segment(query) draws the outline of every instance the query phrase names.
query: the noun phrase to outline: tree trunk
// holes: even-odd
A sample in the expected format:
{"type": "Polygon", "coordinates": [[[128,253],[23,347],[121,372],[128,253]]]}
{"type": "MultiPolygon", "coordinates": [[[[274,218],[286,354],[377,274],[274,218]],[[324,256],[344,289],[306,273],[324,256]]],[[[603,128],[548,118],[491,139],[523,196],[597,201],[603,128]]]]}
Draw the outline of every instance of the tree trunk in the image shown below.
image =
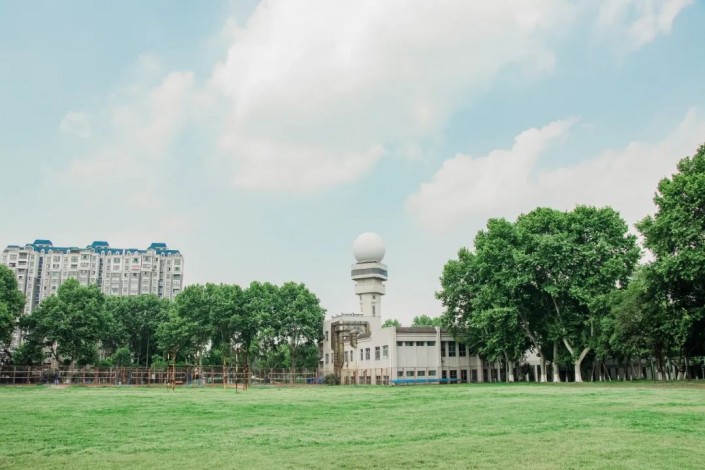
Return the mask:
{"type": "Polygon", "coordinates": [[[635,377],[636,373],[634,366],[634,362],[632,357],[630,357],[629,360],[629,366],[631,370],[630,373],[630,381],[633,381],[635,377]]]}
{"type": "Polygon", "coordinates": [[[585,348],[581,353],[579,357],[574,360],[574,366],[575,382],[583,382],[581,370],[581,366],[582,362],[591,349],[592,348],[585,348]]]}
{"type": "Polygon", "coordinates": [[[294,383],[294,379],[296,371],[296,348],[292,345],[290,348],[291,368],[290,383],[294,383]]]}
{"type": "Polygon", "coordinates": [[[504,353],[506,365],[507,377],[507,382],[512,383],[515,381],[514,370],[514,364],[513,362],[509,360],[509,355],[505,352],[504,353]]]}
{"type": "Polygon", "coordinates": [[[246,391],[248,387],[249,383],[249,364],[248,359],[249,361],[248,353],[246,350],[244,353],[244,377],[243,390],[246,391]]]}
{"type": "Polygon", "coordinates": [[[546,361],[544,356],[542,355],[541,355],[539,368],[540,372],[540,380],[539,378],[540,383],[546,383],[547,381],[546,361]]]}
{"type": "Polygon", "coordinates": [[[557,360],[558,354],[558,342],[554,340],[553,345],[553,359],[551,363],[552,369],[552,379],[554,383],[561,383],[559,368],[557,360]]]}

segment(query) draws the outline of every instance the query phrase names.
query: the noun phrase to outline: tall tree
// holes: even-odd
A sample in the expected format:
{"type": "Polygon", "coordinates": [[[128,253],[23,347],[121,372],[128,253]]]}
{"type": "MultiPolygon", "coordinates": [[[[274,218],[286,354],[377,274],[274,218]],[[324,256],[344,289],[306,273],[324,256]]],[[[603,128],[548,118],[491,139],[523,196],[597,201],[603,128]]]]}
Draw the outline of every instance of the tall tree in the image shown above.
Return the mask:
{"type": "Polygon", "coordinates": [[[553,345],[554,380],[558,380],[557,374],[558,342],[562,342],[570,353],[574,366],[575,381],[582,382],[581,364],[586,355],[594,348],[599,335],[600,319],[609,312],[607,298],[617,287],[626,285],[640,255],[635,236],[628,234],[628,227],[619,214],[611,208],[599,208],[579,206],[572,211],[564,212],[541,208],[518,218],[517,226],[522,249],[521,268],[538,293],[540,303],[552,307],[546,314],[546,330],[553,345]]]}
{"type": "Polygon", "coordinates": [[[92,363],[95,359],[97,348],[103,332],[106,328],[107,323],[104,307],[105,297],[96,286],[81,286],[77,280],[69,279],[60,286],[56,294],[44,300],[40,306],[25,320],[24,325],[28,330],[27,340],[31,343],[41,345],[49,348],[53,356],[58,360],[66,360],[70,363],[92,363]]]}
{"type": "Polygon", "coordinates": [[[655,274],[650,264],[638,269],[627,287],[614,292],[610,299],[610,313],[603,318],[603,343],[598,351],[598,357],[603,360],[607,357],[627,361],[631,358],[656,358],[660,378],[665,378],[665,360],[676,350],[681,340],[683,325],[673,322],[674,318],[670,316],[665,292],[656,286],[652,278],[655,274]]]}
{"type": "Polygon", "coordinates": [[[635,238],[627,233],[627,226],[614,210],[579,206],[571,212],[540,208],[519,217],[515,223],[500,219],[490,219],[486,230],[479,232],[475,239],[475,253],[462,249],[457,258],[446,265],[441,281],[443,289],[438,295],[446,307],[445,321],[456,331],[465,335],[473,348],[490,359],[503,355],[508,366],[520,357],[524,347],[522,333],[541,360],[541,381],[545,381],[545,361],[550,352],[554,381],[560,381],[558,366],[561,344],[570,352],[574,365],[576,381],[582,381],[581,362],[595,346],[601,319],[609,310],[606,298],[618,285],[624,285],[639,256],[635,238]]]}
{"type": "Polygon", "coordinates": [[[227,378],[226,370],[228,363],[233,363],[233,355],[238,339],[238,329],[240,325],[240,319],[244,317],[245,297],[243,290],[237,285],[229,285],[224,284],[217,286],[211,286],[209,292],[211,297],[210,322],[212,333],[212,348],[219,350],[223,369],[223,375],[227,378]]]}
{"type": "Polygon", "coordinates": [[[260,350],[265,350],[272,347],[276,344],[273,340],[275,336],[274,330],[271,326],[274,316],[274,311],[276,307],[276,297],[277,287],[270,283],[262,283],[254,281],[250,284],[244,293],[243,309],[233,318],[236,334],[235,343],[243,355],[245,386],[249,383],[250,361],[251,355],[255,354],[260,350]]]}
{"type": "Polygon", "coordinates": [[[382,325],[382,328],[393,327],[400,327],[402,326],[400,322],[396,319],[393,319],[389,318],[384,321],[382,325]]]}
{"type": "Polygon", "coordinates": [[[524,354],[528,346],[526,338],[531,338],[535,349],[542,361],[541,378],[545,377],[543,360],[541,336],[527,320],[530,308],[520,301],[519,281],[514,252],[517,248],[514,225],[503,219],[491,219],[487,225],[487,230],[479,232],[474,241],[475,252],[462,248],[458,254],[458,259],[449,261],[445,266],[441,280],[442,289],[437,295],[446,308],[443,323],[450,326],[454,336],[468,344],[469,349],[482,358],[491,362],[504,361],[507,367],[509,380],[513,380],[513,366],[524,354]]]}
{"type": "Polygon", "coordinates": [[[683,158],[677,165],[677,173],[660,181],[654,200],[657,210],[655,214],[640,221],[637,225],[644,237],[645,245],[654,255],[652,282],[663,290],[668,299],[667,312],[672,324],[680,325],[684,330],[680,344],[676,345],[680,356],[686,360],[689,354],[705,352],[699,339],[705,326],[705,145],[701,145],[693,156],[683,158]]]}
{"type": "Polygon", "coordinates": [[[196,326],[190,321],[181,315],[175,302],[169,305],[166,320],[158,326],[156,336],[159,348],[163,351],[172,369],[171,376],[172,390],[175,385],[175,371],[177,359],[180,353],[185,356],[198,349],[199,340],[196,326]]]}
{"type": "Polygon", "coordinates": [[[13,333],[17,327],[17,324],[25,304],[25,298],[19,290],[18,286],[14,273],[4,265],[0,265],[0,347],[9,355],[11,355],[10,350],[11,342],[13,333]]]}
{"type": "Polygon", "coordinates": [[[319,299],[303,284],[297,284],[293,282],[286,282],[277,291],[279,311],[277,313],[278,333],[282,342],[288,347],[289,353],[291,372],[295,372],[301,350],[308,345],[316,344],[321,337],[325,315],[325,311],[320,305],[319,299]]]}
{"type": "Polygon", "coordinates": [[[106,311],[108,318],[112,322],[108,332],[107,338],[103,343],[105,348],[109,344],[111,350],[115,350],[119,347],[124,346],[128,347],[135,364],[148,367],[150,359],[157,352],[156,332],[158,325],[167,320],[169,299],[160,299],[154,295],[142,295],[137,296],[119,297],[115,296],[106,298],[106,311]]]}
{"type": "Polygon", "coordinates": [[[212,337],[211,312],[217,286],[210,284],[204,285],[194,284],[188,286],[181,292],[177,296],[174,301],[176,309],[178,315],[187,327],[191,335],[192,347],[190,351],[196,354],[200,358],[204,353],[212,337]]]}

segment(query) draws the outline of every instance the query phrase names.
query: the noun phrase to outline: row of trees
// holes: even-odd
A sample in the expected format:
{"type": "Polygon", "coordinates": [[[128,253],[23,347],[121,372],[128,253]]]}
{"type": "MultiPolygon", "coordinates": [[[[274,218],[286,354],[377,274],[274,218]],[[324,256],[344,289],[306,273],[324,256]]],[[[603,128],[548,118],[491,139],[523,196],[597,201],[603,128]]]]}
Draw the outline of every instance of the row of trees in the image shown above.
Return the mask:
{"type": "MultiPolygon", "coordinates": [[[[444,326],[443,319],[442,317],[433,317],[423,314],[425,315],[416,316],[414,317],[410,326],[413,327],[440,327],[444,326]]],[[[382,325],[382,327],[402,327],[401,323],[395,319],[387,319],[382,325]]]]}
{"type": "Polygon", "coordinates": [[[686,377],[689,363],[705,355],[705,146],[701,146],[695,155],[681,160],[676,174],[660,182],[655,200],[658,212],[636,224],[654,260],[638,265],[642,252],[624,220],[612,209],[581,206],[567,212],[546,208],[538,208],[513,222],[503,219],[491,219],[475,238],[473,249],[460,249],[457,258],[446,263],[441,280],[442,288],[437,295],[446,308],[442,321],[476,353],[489,361],[506,363],[509,372],[530,348],[541,358],[541,381],[547,381],[546,363],[550,360],[554,382],[559,380],[559,365],[563,362],[573,364],[575,381],[582,381],[582,362],[589,357],[596,365],[608,357],[629,364],[632,359],[655,360],[662,379],[668,377],[669,364],[674,364],[680,377],[686,377]]]}
{"type": "MultiPolygon", "coordinates": [[[[241,364],[246,373],[252,362],[266,368],[315,368],[317,364],[317,342],[321,334],[325,312],[320,306],[318,298],[303,285],[290,282],[282,285],[254,282],[244,289],[237,285],[213,284],[189,286],[172,301],[151,295],[120,297],[104,296],[96,286],[83,286],[71,278],[60,286],[56,295],[50,296],[30,316],[2,315],[7,308],[0,304],[0,313],[3,317],[3,343],[9,344],[9,335],[17,324],[23,333],[24,341],[15,351],[7,351],[15,365],[42,364],[46,350],[58,361],[68,364],[84,365],[149,366],[166,362],[224,366],[241,364]]],[[[21,311],[24,301],[10,272],[10,277],[1,271],[0,278],[18,293],[20,300],[14,308],[21,311]]]]}

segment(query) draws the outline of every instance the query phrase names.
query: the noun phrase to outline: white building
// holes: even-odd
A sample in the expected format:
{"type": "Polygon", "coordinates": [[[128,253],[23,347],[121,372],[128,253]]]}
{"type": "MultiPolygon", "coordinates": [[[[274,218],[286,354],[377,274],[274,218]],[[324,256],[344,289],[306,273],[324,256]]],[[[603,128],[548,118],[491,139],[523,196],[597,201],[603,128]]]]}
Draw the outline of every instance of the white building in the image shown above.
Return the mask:
{"type": "Polygon", "coordinates": [[[382,327],[382,298],[385,293],[384,283],[388,278],[387,266],[382,263],[385,252],[384,242],[377,234],[364,233],[354,241],[353,250],[357,263],[352,266],[351,276],[355,283],[355,293],[360,299],[360,313],[336,315],[324,322],[324,340],[319,344],[320,356],[320,375],[337,374],[342,384],[393,384],[479,382],[502,379],[504,371],[484,363],[476,356],[469,355],[465,344],[457,342],[448,331],[435,327],[382,327]]]}
{"type": "Polygon", "coordinates": [[[123,296],[145,294],[152,294],[165,298],[172,298],[182,290],[184,261],[180,251],[168,249],[165,243],[152,243],[147,249],[127,248],[112,248],[106,241],[96,241],[84,248],[72,247],[55,247],[50,240],[36,240],[24,246],[10,245],[0,255],[0,263],[8,267],[15,273],[19,288],[26,297],[24,313],[29,314],[46,298],[57,291],[58,287],[69,278],[77,279],[81,285],[97,285],[105,295],[123,296]]]}

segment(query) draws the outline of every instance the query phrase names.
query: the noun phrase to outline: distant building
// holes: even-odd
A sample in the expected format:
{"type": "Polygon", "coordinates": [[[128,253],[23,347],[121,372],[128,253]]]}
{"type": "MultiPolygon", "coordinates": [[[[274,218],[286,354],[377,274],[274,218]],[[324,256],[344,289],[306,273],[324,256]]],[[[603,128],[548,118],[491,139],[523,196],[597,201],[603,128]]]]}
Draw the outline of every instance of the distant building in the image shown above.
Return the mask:
{"type": "Polygon", "coordinates": [[[15,273],[19,289],[24,293],[26,300],[24,313],[29,314],[46,298],[57,291],[58,287],[69,278],[77,279],[81,285],[97,285],[105,295],[125,296],[145,294],[154,294],[161,298],[172,298],[182,290],[184,263],[182,254],[177,250],[168,249],[166,243],[152,243],[147,249],[127,248],[113,248],[105,241],[96,241],[84,248],[72,247],[55,247],[50,240],[37,240],[24,246],[10,245],[0,254],[0,263],[8,267],[15,273]]]}
{"type": "Polygon", "coordinates": [[[496,365],[488,364],[468,351],[465,344],[456,341],[450,333],[438,327],[382,327],[382,314],[381,301],[385,291],[384,283],[388,276],[387,266],[381,263],[385,253],[384,243],[377,234],[367,233],[358,236],[353,245],[353,252],[357,262],[352,267],[351,276],[355,283],[355,293],[360,299],[360,314],[340,314],[326,320],[324,326],[323,339],[319,345],[320,361],[319,373],[323,375],[336,374],[343,384],[395,384],[479,382],[504,379],[504,369],[496,365]]]}

